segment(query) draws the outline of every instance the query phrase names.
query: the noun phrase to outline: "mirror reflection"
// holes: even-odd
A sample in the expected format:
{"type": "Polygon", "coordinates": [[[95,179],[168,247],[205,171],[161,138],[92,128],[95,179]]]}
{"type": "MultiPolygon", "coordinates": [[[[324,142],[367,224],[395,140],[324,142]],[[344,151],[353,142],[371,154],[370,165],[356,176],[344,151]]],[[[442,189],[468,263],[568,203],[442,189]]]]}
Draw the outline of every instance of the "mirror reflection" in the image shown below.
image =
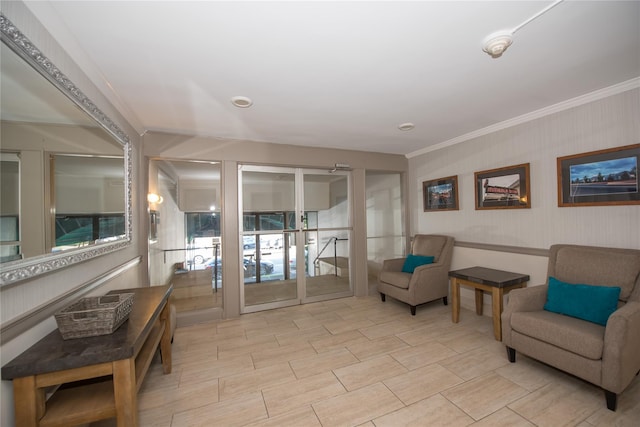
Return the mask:
{"type": "Polygon", "coordinates": [[[222,307],[223,294],[222,283],[223,271],[222,267],[221,192],[221,164],[217,162],[201,161],[186,161],[163,159],[154,159],[149,162],[149,193],[158,196],[155,200],[149,199],[150,221],[151,227],[149,235],[149,271],[150,283],[156,285],[173,284],[172,303],[175,307],[179,317],[186,312],[197,311],[210,317],[212,312],[222,307]]]}
{"type": "Polygon", "coordinates": [[[55,240],[52,251],[57,251],[84,246],[96,243],[111,241],[125,235],[123,189],[124,191],[124,174],[122,157],[95,157],[55,154],[50,157],[53,172],[55,208],[55,240]]]}
{"type": "Polygon", "coordinates": [[[4,39],[1,45],[0,133],[0,263],[20,262],[49,254],[89,247],[106,242],[127,239],[127,191],[124,141],[118,141],[63,93],[5,44],[4,39]]]}

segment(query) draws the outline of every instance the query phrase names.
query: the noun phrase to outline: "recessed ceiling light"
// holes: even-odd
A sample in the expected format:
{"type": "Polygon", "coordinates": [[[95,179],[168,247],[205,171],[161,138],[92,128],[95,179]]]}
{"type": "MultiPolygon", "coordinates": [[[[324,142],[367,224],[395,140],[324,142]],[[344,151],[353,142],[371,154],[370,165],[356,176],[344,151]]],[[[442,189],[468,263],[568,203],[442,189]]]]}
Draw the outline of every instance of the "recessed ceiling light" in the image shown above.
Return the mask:
{"type": "Polygon", "coordinates": [[[249,98],[244,96],[235,96],[231,98],[231,101],[233,105],[239,108],[247,108],[253,105],[253,101],[249,98]]]}
{"type": "Polygon", "coordinates": [[[403,123],[399,125],[398,124],[398,129],[402,131],[409,131],[414,129],[415,127],[416,126],[412,123],[408,122],[407,123],[403,123]]]}

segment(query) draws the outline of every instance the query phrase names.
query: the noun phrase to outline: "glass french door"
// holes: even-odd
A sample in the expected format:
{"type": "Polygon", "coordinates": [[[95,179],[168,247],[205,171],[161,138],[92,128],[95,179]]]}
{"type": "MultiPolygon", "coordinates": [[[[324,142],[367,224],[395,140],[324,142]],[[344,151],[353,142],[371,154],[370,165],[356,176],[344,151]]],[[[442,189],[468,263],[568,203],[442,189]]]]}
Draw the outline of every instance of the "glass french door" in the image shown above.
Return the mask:
{"type": "Polygon", "coordinates": [[[303,183],[304,221],[302,225],[305,248],[305,277],[304,286],[306,303],[325,299],[353,295],[350,278],[350,239],[351,235],[349,194],[350,196],[349,171],[336,171],[335,172],[302,170],[303,183]]]}
{"type": "Polygon", "coordinates": [[[333,173],[296,168],[264,167],[241,165],[239,172],[241,225],[240,240],[243,284],[241,293],[242,309],[244,313],[351,295],[352,291],[349,278],[349,175],[345,172],[333,173]]]}

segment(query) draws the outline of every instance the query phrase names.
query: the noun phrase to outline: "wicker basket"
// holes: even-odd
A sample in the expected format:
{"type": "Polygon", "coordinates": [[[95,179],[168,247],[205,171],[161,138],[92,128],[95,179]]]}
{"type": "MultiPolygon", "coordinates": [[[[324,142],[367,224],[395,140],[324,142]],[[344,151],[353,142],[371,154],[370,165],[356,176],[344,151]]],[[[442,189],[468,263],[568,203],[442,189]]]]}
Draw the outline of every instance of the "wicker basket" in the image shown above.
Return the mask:
{"type": "Polygon", "coordinates": [[[128,318],[132,308],[134,297],[134,293],[124,293],[95,297],[83,298],[55,314],[56,322],[64,340],[110,334],[123,324],[128,318]]]}

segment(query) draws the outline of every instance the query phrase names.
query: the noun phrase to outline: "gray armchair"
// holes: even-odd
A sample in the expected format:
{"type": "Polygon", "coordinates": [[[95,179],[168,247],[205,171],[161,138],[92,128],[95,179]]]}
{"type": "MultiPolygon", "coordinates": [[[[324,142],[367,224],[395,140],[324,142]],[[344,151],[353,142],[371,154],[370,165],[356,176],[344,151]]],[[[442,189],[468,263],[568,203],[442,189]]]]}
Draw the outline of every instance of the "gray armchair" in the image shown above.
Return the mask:
{"type": "Polygon", "coordinates": [[[414,269],[413,274],[401,272],[406,258],[400,258],[385,260],[378,278],[378,288],[382,301],[385,301],[387,295],[410,305],[411,314],[415,315],[417,305],[442,298],[445,305],[447,305],[449,282],[448,273],[451,265],[454,237],[439,235],[418,235],[414,236],[411,249],[411,254],[416,255],[433,256],[435,261],[431,264],[422,265],[414,269]]]}
{"type": "Polygon", "coordinates": [[[517,351],[597,385],[604,390],[608,409],[615,411],[618,397],[640,371],[640,276],[640,250],[607,248],[571,245],[553,245],[550,249],[548,268],[548,275],[566,283],[605,286],[616,286],[621,288],[617,310],[610,315],[605,326],[543,309],[547,298],[548,282],[544,285],[514,290],[509,295],[509,301],[502,315],[503,341],[506,345],[509,361],[515,362],[517,351]]]}

